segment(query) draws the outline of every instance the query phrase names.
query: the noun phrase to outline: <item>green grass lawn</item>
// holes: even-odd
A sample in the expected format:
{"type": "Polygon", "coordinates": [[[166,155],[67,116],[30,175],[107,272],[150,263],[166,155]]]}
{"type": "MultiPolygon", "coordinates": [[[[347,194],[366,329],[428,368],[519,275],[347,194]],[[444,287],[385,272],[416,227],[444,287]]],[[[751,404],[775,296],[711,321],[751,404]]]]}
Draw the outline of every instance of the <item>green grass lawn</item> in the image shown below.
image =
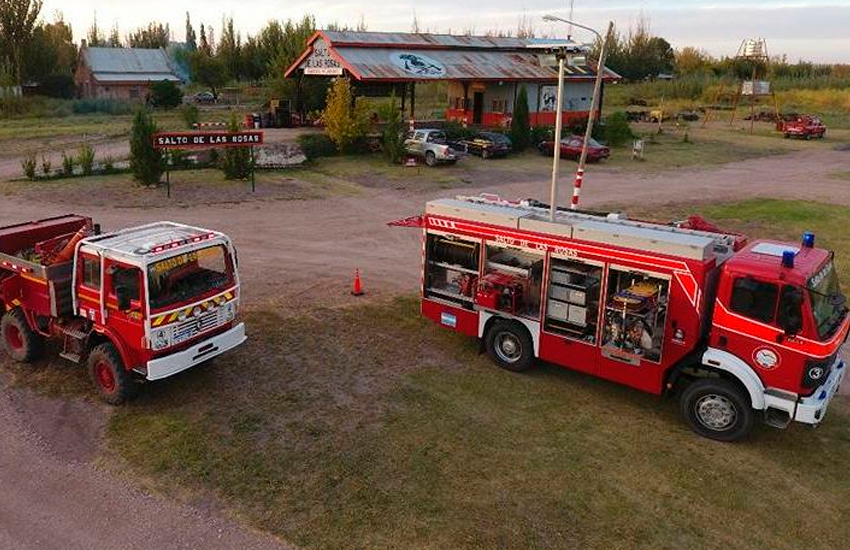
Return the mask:
{"type": "Polygon", "coordinates": [[[50,202],[86,206],[110,206],[120,208],[143,208],[185,205],[236,203],[257,200],[305,200],[357,194],[363,191],[357,184],[342,179],[317,176],[311,172],[298,169],[256,172],[256,192],[251,192],[251,182],[239,180],[225,180],[221,170],[213,169],[171,171],[171,198],[167,196],[166,185],[150,188],[136,184],[131,173],[48,180],[0,182],[0,196],[13,196],[33,200],[43,199],[50,202]]]}
{"type": "MultiPolygon", "coordinates": [[[[850,537],[850,479],[845,472],[850,451],[850,402],[837,398],[822,428],[759,429],[751,440],[741,444],[721,444],[696,437],[679,420],[675,403],[544,364],[524,376],[500,370],[479,354],[475,341],[451,334],[421,319],[414,297],[391,301],[291,318],[268,308],[247,310],[250,340],[242,349],[173,379],[148,386],[139,399],[110,417],[106,445],[123,469],[151,487],[179,497],[212,498],[253,524],[306,548],[633,549],[844,549],[850,537]]],[[[847,274],[849,249],[845,228],[849,208],[790,201],[763,200],[716,205],[674,206],[653,212],[657,218],[697,212],[732,230],[796,240],[803,229],[816,231],[820,245],[836,248],[840,270],[847,274]]],[[[51,376],[36,371],[17,376],[18,384],[51,376]]]]}

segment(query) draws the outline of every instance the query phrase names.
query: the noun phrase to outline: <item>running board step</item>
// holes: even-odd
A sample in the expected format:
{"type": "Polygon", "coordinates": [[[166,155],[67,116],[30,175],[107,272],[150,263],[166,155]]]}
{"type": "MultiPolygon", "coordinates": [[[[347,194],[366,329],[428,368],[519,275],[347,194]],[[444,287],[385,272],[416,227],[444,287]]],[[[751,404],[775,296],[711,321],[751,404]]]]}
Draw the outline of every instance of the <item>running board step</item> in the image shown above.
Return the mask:
{"type": "Polygon", "coordinates": [[[764,414],[764,423],[769,426],[780,429],[785,429],[791,423],[791,415],[786,411],[774,408],[768,408],[764,414]]]}
{"type": "Polygon", "coordinates": [[[76,364],[81,363],[82,358],[80,354],[69,352],[62,352],[58,355],[63,358],[76,364]]]}

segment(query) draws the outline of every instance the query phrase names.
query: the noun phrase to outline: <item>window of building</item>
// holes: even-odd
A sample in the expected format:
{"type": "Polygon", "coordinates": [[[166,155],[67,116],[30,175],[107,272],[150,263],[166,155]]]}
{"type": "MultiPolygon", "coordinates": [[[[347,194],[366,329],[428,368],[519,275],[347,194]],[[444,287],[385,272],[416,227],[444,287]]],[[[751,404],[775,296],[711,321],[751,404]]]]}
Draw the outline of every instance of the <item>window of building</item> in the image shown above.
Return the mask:
{"type": "Polygon", "coordinates": [[[745,316],[768,324],[774,320],[778,294],[778,289],[775,284],[759,281],[750,277],[741,277],[734,280],[730,306],[733,311],[745,316]]]}

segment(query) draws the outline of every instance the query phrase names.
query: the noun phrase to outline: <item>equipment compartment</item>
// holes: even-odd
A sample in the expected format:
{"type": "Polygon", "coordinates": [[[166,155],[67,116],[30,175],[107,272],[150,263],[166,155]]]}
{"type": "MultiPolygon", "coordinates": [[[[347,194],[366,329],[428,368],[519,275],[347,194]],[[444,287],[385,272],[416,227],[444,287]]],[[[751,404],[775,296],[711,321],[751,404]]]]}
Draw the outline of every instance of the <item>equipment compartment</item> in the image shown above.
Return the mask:
{"type": "Polygon", "coordinates": [[[669,281],[663,278],[617,268],[610,268],[606,302],[605,327],[603,339],[603,354],[608,357],[636,365],[643,359],[660,363],[667,308],[669,281]]]}
{"type": "Polygon", "coordinates": [[[596,339],[600,289],[603,267],[574,260],[566,260],[551,258],[550,268],[545,330],[590,343],[594,343],[596,339]]]}
{"type": "Polygon", "coordinates": [[[454,302],[471,309],[479,272],[480,244],[474,241],[447,236],[431,234],[427,237],[426,260],[426,277],[424,293],[426,297],[442,299],[454,302]]]}

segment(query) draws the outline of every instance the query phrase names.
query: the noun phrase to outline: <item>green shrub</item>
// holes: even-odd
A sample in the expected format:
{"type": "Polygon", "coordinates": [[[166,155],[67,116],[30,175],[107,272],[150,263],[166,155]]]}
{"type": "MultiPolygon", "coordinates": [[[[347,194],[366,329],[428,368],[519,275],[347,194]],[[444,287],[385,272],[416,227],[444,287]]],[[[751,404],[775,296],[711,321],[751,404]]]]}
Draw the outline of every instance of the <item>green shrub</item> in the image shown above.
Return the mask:
{"type": "Polygon", "coordinates": [[[606,118],[603,128],[603,140],[610,146],[617,147],[625,144],[631,141],[635,136],[630,127],[626,113],[622,111],[617,111],[606,118]]]}
{"type": "Polygon", "coordinates": [[[125,115],[132,114],[136,105],[132,102],[110,99],[84,99],[73,102],[72,107],[73,114],[86,114],[101,113],[113,115],[125,115]]]}
{"type": "Polygon", "coordinates": [[[181,109],[181,114],[188,128],[193,129],[195,124],[199,123],[200,119],[200,113],[198,107],[194,105],[188,104],[190,105],[184,105],[181,109]]]}
{"type": "Polygon", "coordinates": [[[314,133],[299,135],[296,139],[302,151],[307,158],[312,160],[316,158],[323,157],[332,156],[336,154],[337,150],[335,145],[327,135],[314,133]]]}
{"type": "Polygon", "coordinates": [[[510,135],[512,142],[514,151],[523,151],[529,146],[531,139],[531,131],[529,119],[528,100],[527,92],[525,86],[522,86],[516,99],[512,118],[510,135]]]}
{"type": "Polygon", "coordinates": [[[382,106],[380,115],[385,124],[382,134],[382,149],[388,161],[393,164],[400,163],[405,154],[404,124],[395,94],[392,93],[389,104],[382,106]]]}
{"type": "Polygon", "coordinates": [[[544,141],[551,140],[553,139],[554,132],[554,128],[550,126],[537,126],[530,129],[530,144],[535,147],[544,141]]]}
{"type": "Polygon", "coordinates": [[[327,105],[323,113],[323,118],[325,125],[325,132],[341,153],[349,153],[353,152],[355,144],[366,135],[368,124],[368,115],[363,103],[354,98],[350,82],[346,79],[340,78],[334,81],[327,95],[327,105]]]}
{"type": "Polygon", "coordinates": [[[78,151],[77,161],[82,170],[82,175],[88,176],[92,174],[93,170],[95,155],[94,149],[87,143],[83,143],[80,147],[78,151]]]}
{"type": "Polygon", "coordinates": [[[153,136],[156,132],[157,128],[150,114],[145,109],[139,108],[136,113],[133,122],[130,141],[131,156],[130,165],[135,180],[141,184],[150,185],[159,183],[162,174],[165,168],[164,155],[153,146],[153,136]]]}
{"type": "Polygon", "coordinates": [[[41,161],[41,165],[43,177],[47,178],[51,176],[52,166],[52,162],[43,155],[42,154],[41,161]]]}
{"type": "Polygon", "coordinates": [[[34,154],[30,154],[21,161],[21,163],[24,174],[29,180],[34,181],[36,178],[36,158],[34,154]]]}
{"type": "Polygon", "coordinates": [[[72,176],[75,164],[75,160],[73,156],[69,156],[63,150],[62,155],[62,166],[61,175],[68,177],[72,176]]]}
{"type": "Polygon", "coordinates": [[[452,120],[445,123],[442,128],[446,135],[447,139],[452,140],[457,140],[464,139],[474,136],[475,131],[467,127],[465,128],[460,122],[452,120]]]}
{"type": "MultiPolygon", "coordinates": [[[[243,179],[248,179],[251,175],[253,167],[251,152],[250,147],[229,147],[224,150],[221,161],[221,167],[226,180],[243,179]]],[[[239,131],[239,126],[235,114],[232,114],[227,131],[234,132],[239,131]]]]}
{"type": "Polygon", "coordinates": [[[67,74],[53,74],[43,78],[40,83],[40,93],[47,97],[65,99],[72,99],[76,91],[76,85],[73,77],[67,74]]]}
{"type": "Polygon", "coordinates": [[[114,166],[115,162],[113,157],[108,155],[102,159],[102,169],[104,174],[112,174],[116,171],[114,166]]]}
{"type": "Polygon", "coordinates": [[[150,102],[155,107],[170,110],[176,108],[182,103],[183,97],[183,92],[173,81],[163,80],[154,83],[150,85],[150,102]]]}

